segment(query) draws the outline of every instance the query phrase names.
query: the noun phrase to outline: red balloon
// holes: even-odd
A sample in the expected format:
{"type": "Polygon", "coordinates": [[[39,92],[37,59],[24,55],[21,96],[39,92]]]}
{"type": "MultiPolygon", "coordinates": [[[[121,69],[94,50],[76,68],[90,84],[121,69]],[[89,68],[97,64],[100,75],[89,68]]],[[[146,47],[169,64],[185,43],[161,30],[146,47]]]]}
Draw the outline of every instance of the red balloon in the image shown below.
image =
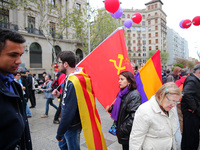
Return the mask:
{"type": "Polygon", "coordinates": [[[192,23],[191,20],[187,19],[182,22],[182,27],[186,29],[190,27],[192,23]]]}
{"type": "Polygon", "coordinates": [[[200,16],[195,16],[197,17],[194,17],[192,21],[193,25],[198,26],[200,25],[200,16]]]}
{"type": "Polygon", "coordinates": [[[113,13],[114,13],[119,9],[120,5],[120,4],[119,0],[106,0],[104,1],[105,7],[105,8],[108,12],[113,13]]]}
{"type": "Polygon", "coordinates": [[[135,13],[134,15],[133,13],[132,20],[133,22],[137,24],[139,24],[142,20],[142,15],[139,13],[135,13]]]}

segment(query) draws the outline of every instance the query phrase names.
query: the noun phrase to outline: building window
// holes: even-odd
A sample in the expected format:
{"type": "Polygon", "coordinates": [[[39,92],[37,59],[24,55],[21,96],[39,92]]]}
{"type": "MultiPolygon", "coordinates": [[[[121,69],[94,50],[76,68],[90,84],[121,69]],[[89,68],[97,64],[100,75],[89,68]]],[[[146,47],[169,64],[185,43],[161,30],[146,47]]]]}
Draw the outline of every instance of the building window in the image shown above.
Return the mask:
{"type": "Polygon", "coordinates": [[[135,31],[135,27],[132,27],[132,30],[135,31]]]}
{"type": "Polygon", "coordinates": [[[130,34],[128,34],[129,39],[130,38],[130,34]]]}
{"type": "Polygon", "coordinates": [[[143,53],[143,56],[146,56],[146,53],[143,53]]]}
{"type": "Polygon", "coordinates": [[[151,44],[151,40],[149,40],[149,44],[151,44]]]}
{"type": "Polygon", "coordinates": [[[141,54],[139,52],[138,56],[141,57],[141,54]]]}
{"type": "Polygon", "coordinates": [[[145,19],[145,15],[142,15],[142,19],[145,19]]]}
{"type": "Polygon", "coordinates": [[[75,8],[76,6],[76,10],[80,11],[81,9],[81,4],[77,3],[76,4],[75,8]]]}
{"type": "Polygon", "coordinates": [[[42,51],[41,46],[37,43],[32,43],[30,46],[30,68],[42,68],[42,51]]]}
{"type": "Polygon", "coordinates": [[[148,10],[150,10],[150,6],[148,6],[148,10]]]}
{"type": "Polygon", "coordinates": [[[137,29],[137,31],[139,31],[140,33],[141,30],[139,26],[137,29]]]}
{"type": "Polygon", "coordinates": [[[146,40],[143,40],[143,45],[145,45],[146,44],[146,40]]]}
{"type": "Polygon", "coordinates": [[[150,34],[149,32],[148,37],[151,38],[151,33],[150,34]]]}
{"type": "Polygon", "coordinates": [[[152,15],[148,14],[148,18],[152,15]]]}
{"type": "Polygon", "coordinates": [[[135,40],[133,40],[133,43],[135,43],[135,40]]]}
{"type": "Polygon", "coordinates": [[[142,25],[145,25],[145,21],[142,21],[142,25]]]}
{"type": "Polygon", "coordinates": [[[151,9],[154,9],[154,5],[153,6],[152,4],[151,9]]]}
{"type": "Polygon", "coordinates": [[[28,33],[34,33],[35,25],[35,18],[34,17],[28,16],[28,33]]]}
{"type": "Polygon", "coordinates": [[[130,14],[129,15],[128,13],[127,18],[130,18],[130,14]]]}
{"type": "Polygon", "coordinates": [[[149,46],[149,51],[151,51],[151,46],[149,46]]]}
{"type": "Polygon", "coordinates": [[[55,6],[55,0],[49,0],[49,4],[53,6],[55,6]]]}
{"type": "Polygon", "coordinates": [[[151,20],[149,20],[148,23],[149,26],[151,24],[151,20]]]}
{"type": "Polygon", "coordinates": [[[55,23],[51,22],[50,21],[49,31],[51,36],[54,37],[55,37],[55,23]]]}
{"type": "Polygon", "coordinates": [[[136,47],[133,47],[134,52],[136,49],[136,47]]]}
{"type": "Polygon", "coordinates": [[[125,18],[125,14],[124,15],[123,13],[122,18],[125,18]]]}
{"type": "Polygon", "coordinates": [[[135,37],[135,34],[133,34],[133,37],[135,37]]]}
{"type": "Polygon", "coordinates": [[[155,23],[158,23],[158,19],[155,19],[155,23]]]}
{"type": "Polygon", "coordinates": [[[146,51],[146,47],[144,45],[143,47],[143,51],[146,51]]]}
{"type": "Polygon", "coordinates": [[[155,36],[158,37],[158,32],[157,33],[156,31],[155,36]]]}
{"type": "Polygon", "coordinates": [[[158,39],[156,39],[156,43],[158,43],[158,39]]]}
{"type": "Polygon", "coordinates": [[[146,32],[146,28],[144,26],[142,29],[143,32],[146,32]]]}
{"type": "Polygon", "coordinates": [[[156,50],[158,50],[158,46],[156,46],[156,50]]]}
{"type": "Polygon", "coordinates": [[[155,14],[156,17],[158,15],[156,11],[155,14]]]}
{"type": "Polygon", "coordinates": [[[6,10],[0,8],[0,28],[4,28],[8,29],[9,27],[9,12],[10,11],[6,10]]]}
{"type": "Polygon", "coordinates": [[[77,49],[76,52],[76,56],[77,60],[76,58],[77,62],[77,63],[81,61],[83,58],[83,53],[81,49],[77,49]]]}
{"type": "Polygon", "coordinates": [[[155,4],[155,8],[157,8],[157,4],[155,4]]]}
{"type": "Polygon", "coordinates": [[[144,35],[143,33],[142,36],[145,40],[146,36],[145,33],[144,35]]]}
{"type": "MultiPolygon", "coordinates": [[[[55,48],[55,56],[57,56],[60,51],[61,53],[61,48],[57,45],[53,47],[55,48]]],[[[54,63],[54,52],[52,48],[52,63],[54,63]]]]}
{"type": "Polygon", "coordinates": [[[155,26],[155,30],[158,30],[158,26],[155,26]]]}

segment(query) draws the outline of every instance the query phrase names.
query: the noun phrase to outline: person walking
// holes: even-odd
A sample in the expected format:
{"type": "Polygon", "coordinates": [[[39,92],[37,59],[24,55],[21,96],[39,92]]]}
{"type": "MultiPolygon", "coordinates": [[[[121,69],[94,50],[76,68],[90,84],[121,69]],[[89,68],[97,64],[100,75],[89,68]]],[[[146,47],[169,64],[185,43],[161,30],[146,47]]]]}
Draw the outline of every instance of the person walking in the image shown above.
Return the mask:
{"type": "Polygon", "coordinates": [[[180,128],[179,127],[177,111],[175,106],[180,103],[181,92],[180,90],[174,82],[169,82],[162,85],[155,94],[155,95],[150,98],[150,100],[140,105],[135,114],[135,118],[133,123],[132,130],[130,135],[130,139],[129,143],[130,147],[129,146],[130,150],[144,150],[148,149],[153,150],[180,150],[181,138],[180,128]]]}
{"type": "Polygon", "coordinates": [[[17,73],[16,72],[18,68],[21,63],[21,57],[24,52],[23,48],[23,44],[25,40],[19,33],[7,30],[0,29],[0,61],[1,59],[0,67],[0,121],[1,119],[0,126],[0,150],[32,150],[32,145],[29,127],[25,109],[25,104],[23,98],[23,93],[22,89],[20,85],[14,81],[13,73],[17,73]]]}
{"type": "Polygon", "coordinates": [[[133,122],[134,122],[134,119],[135,113],[138,107],[140,106],[141,102],[141,97],[138,91],[136,90],[137,88],[136,82],[134,76],[131,72],[127,71],[123,71],[125,72],[121,72],[119,76],[119,84],[120,90],[115,101],[115,104],[113,105],[109,105],[106,107],[106,111],[111,112],[111,118],[114,120],[117,127],[117,131],[116,136],[117,134],[118,142],[123,145],[122,146],[123,150],[129,150],[129,138],[133,122]]]}
{"type": "MultiPolygon", "coordinates": [[[[60,93],[62,93],[62,90],[65,78],[66,78],[66,75],[63,73],[62,73],[59,71],[57,75],[58,83],[59,87],[60,86],[58,90],[59,90],[60,93]]],[[[53,124],[54,123],[55,124],[59,124],[60,123],[59,119],[61,112],[62,98],[59,98],[60,102],[59,100],[59,105],[57,110],[54,116],[53,124]]]]}
{"type": "Polygon", "coordinates": [[[53,80],[52,82],[51,77],[48,73],[45,77],[45,83],[42,85],[40,90],[44,93],[45,98],[47,99],[46,101],[46,105],[45,114],[40,117],[43,118],[47,118],[48,116],[49,109],[49,105],[50,105],[56,109],[57,111],[57,107],[53,102],[54,98],[55,98],[52,94],[52,84],[53,80]]]}
{"type": "MultiPolygon", "coordinates": [[[[23,91],[23,95],[25,96],[25,91],[26,87],[24,86],[23,85],[21,79],[21,73],[19,72],[17,72],[13,74],[15,79],[14,80],[21,85],[23,91]]],[[[26,110],[27,118],[31,118],[31,112],[27,102],[27,99],[28,98],[24,97],[24,101],[26,106],[26,110]]]]}
{"type": "Polygon", "coordinates": [[[91,87],[91,82],[89,76],[83,72],[82,68],[75,68],[76,62],[76,58],[75,54],[71,51],[63,51],[58,54],[58,68],[61,72],[66,74],[66,78],[64,84],[63,91],[62,95],[56,88],[52,93],[54,96],[62,98],[61,115],[60,123],[57,132],[56,139],[58,140],[58,144],[61,150],[80,150],[80,135],[83,126],[83,132],[85,139],[87,145],[89,149],[100,149],[105,150],[107,149],[105,141],[103,134],[101,130],[101,126],[99,120],[93,118],[98,118],[98,114],[93,93],[94,93],[91,87]],[[86,81],[87,83],[87,87],[84,86],[86,81]],[[93,105],[87,105],[87,103],[91,103],[93,105]],[[98,128],[93,128],[92,124],[98,128]],[[87,94],[91,96],[84,95],[83,93],[87,94]],[[98,148],[97,146],[95,143],[98,143],[98,148]],[[88,113],[90,107],[90,113],[88,113]]]}
{"type": "Polygon", "coordinates": [[[181,149],[184,150],[197,150],[199,146],[199,139],[200,119],[200,91],[199,93],[200,85],[200,64],[199,64],[195,66],[194,65],[193,71],[185,80],[183,87],[183,96],[181,102],[181,109],[183,116],[183,127],[182,140],[181,149]]]}

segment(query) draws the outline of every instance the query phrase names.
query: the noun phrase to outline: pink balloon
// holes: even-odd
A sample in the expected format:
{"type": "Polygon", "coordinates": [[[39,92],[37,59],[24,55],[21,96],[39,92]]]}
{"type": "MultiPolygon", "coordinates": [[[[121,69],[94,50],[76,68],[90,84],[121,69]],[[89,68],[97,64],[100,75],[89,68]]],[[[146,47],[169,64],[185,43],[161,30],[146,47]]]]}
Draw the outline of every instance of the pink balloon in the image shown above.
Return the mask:
{"type": "Polygon", "coordinates": [[[126,19],[124,23],[124,26],[128,28],[130,28],[132,25],[132,20],[130,19],[126,19]]]}
{"type": "Polygon", "coordinates": [[[122,16],[123,12],[123,10],[120,6],[119,9],[114,13],[110,13],[112,17],[118,19],[122,16]]]}
{"type": "Polygon", "coordinates": [[[195,16],[197,17],[194,17],[192,21],[193,25],[198,26],[200,25],[200,16],[195,16]]]}
{"type": "Polygon", "coordinates": [[[186,29],[190,27],[192,23],[191,20],[187,19],[182,22],[182,27],[186,29]]]}
{"type": "Polygon", "coordinates": [[[113,13],[114,13],[119,9],[120,5],[120,4],[119,0],[106,0],[104,1],[105,7],[105,8],[108,12],[113,13]]]}
{"type": "Polygon", "coordinates": [[[139,24],[142,20],[142,15],[139,13],[135,13],[134,15],[133,13],[132,20],[133,22],[137,24],[139,24]]]}

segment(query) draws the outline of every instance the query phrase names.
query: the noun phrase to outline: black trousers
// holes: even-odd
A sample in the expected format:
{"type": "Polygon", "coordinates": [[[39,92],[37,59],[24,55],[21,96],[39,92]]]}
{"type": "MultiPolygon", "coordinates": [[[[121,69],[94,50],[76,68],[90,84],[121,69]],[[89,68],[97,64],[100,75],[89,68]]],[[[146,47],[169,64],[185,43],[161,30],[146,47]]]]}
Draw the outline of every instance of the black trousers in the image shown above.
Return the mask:
{"type": "Polygon", "coordinates": [[[188,111],[189,112],[184,112],[183,115],[183,130],[181,146],[181,150],[197,150],[199,145],[199,135],[200,123],[200,119],[195,112],[194,114],[188,111]]]}
{"type": "Polygon", "coordinates": [[[29,95],[31,106],[34,107],[36,106],[36,104],[35,91],[33,90],[31,90],[29,91],[30,95],[29,95]]]}
{"type": "Polygon", "coordinates": [[[54,119],[55,121],[59,120],[59,116],[61,112],[61,106],[62,102],[60,98],[60,100],[59,105],[55,114],[54,119]]]}

